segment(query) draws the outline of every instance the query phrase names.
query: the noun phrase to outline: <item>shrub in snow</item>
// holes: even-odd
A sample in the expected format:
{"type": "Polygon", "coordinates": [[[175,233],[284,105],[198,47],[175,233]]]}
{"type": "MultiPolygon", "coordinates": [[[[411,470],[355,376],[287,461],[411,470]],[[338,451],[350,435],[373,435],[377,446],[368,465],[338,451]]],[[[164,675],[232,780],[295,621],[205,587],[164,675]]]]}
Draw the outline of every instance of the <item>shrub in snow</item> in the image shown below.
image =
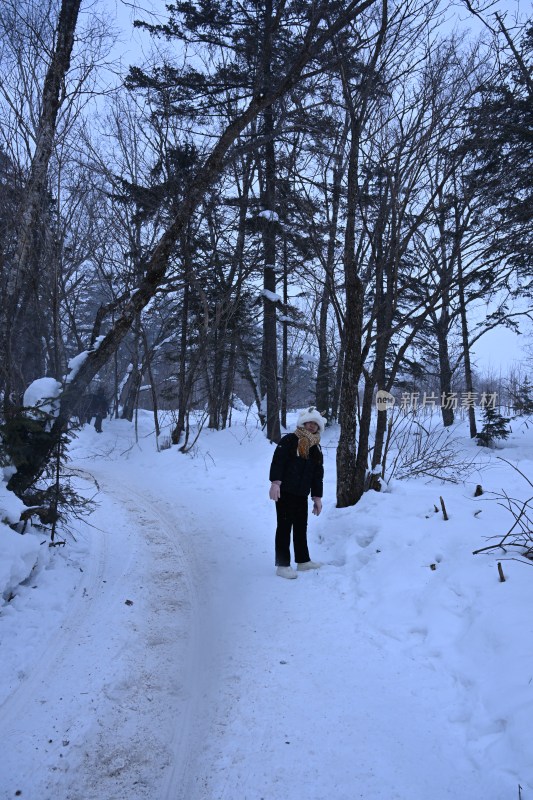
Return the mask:
{"type": "Polygon", "coordinates": [[[16,492],[17,476],[28,475],[32,474],[34,462],[42,455],[48,453],[51,434],[48,429],[49,417],[43,414],[39,417],[39,409],[33,408],[31,414],[27,414],[23,411],[18,412],[4,422],[0,427],[0,455],[3,465],[11,465],[16,471],[11,475],[8,486],[16,492]]]}
{"type": "Polygon", "coordinates": [[[17,476],[33,474],[34,465],[39,462],[41,456],[49,451],[51,426],[59,410],[59,397],[61,393],[61,384],[53,378],[45,377],[33,382],[26,390],[23,400],[24,406],[8,416],[0,427],[0,463],[15,469],[9,480],[9,488],[16,492],[17,476]]]}
{"type": "Polygon", "coordinates": [[[389,481],[393,478],[403,479],[421,476],[449,482],[456,483],[466,479],[473,469],[480,466],[473,457],[462,450],[460,437],[455,435],[453,429],[442,427],[440,421],[434,422],[432,415],[422,423],[416,417],[416,412],[405,414],[399,409],[395,416],[391,415],[383,460],[383,472],[389,481]]]}
{"type": "MultiPolygon", "coordinates": [[[[533,497],[529,497],[525,500],[510,496],[507,492],[491,492],[494,499],[509,512],[512,518],[512,523],[509,529],[500,537],[489,537],[499,541],[472,552],[476,554],[493,550],[501,550],[505,553],[512,551],[516,551],[530,561],[533,561],[533,497]]],[[[504,459],[501,459],[520,475],[533,489],[533,482],[520,470],[514,465],[504,459]]]]}
{"type": "MultiPolygon", "coordinates": [[[[58,439],[51,431],[53,422],[59,411],[59,401],[62,385],[53,378],[44,377],[35,381],[29,386],[24,395],[24,406],[16,410],[0,426],[0,464],[4,469],[4,476],[8,479],[7,488],[21,499],[24,524],[32,517],[37,518],[42,525],[50,526],[50,534],[53,542],[58,521],[71,516],[78,516],[91,510],[92,504],[79,496],[70,484],[69,477],[65,475],[66,447],[71,439],[65,434],[58,439]],[[48,457],[52,446],[55,454],[52,461],[48,457]]],[[[11,525],[21,520],[21,509],[18,518],[9,520],[11,525]]]]}
{"type": "Polygon", "coordinates": [[[533,387],[529,381],[529,379],[526,375],[526,377],[515,392],[511,392],[514,412],[518,415],[529,415],[533,414],[533,387]]]}
{"type": "Polygon", "coordinates": [[[484,422],[482,430],[476,436],[478,446],[493,447],[496,440],[505,440],[509,437],[510,432],[507,426],[509,422],[509,418],[504,418],[497,409],[489,407],[484,408],[484,422]]]}

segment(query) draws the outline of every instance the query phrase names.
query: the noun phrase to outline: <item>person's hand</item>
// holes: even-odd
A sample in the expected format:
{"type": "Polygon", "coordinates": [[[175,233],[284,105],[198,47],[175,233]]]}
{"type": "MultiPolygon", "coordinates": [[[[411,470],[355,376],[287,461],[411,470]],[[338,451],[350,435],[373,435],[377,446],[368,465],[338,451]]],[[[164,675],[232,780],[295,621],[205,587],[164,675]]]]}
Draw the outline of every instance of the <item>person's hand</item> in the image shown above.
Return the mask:
{"type": "Polygon", "coordinates": [[[280,499],[280,482],[276,481],[271,483],[269,494],[270,499],[276,502],[280,499]]]}
{"type": "Polygon", "coordinates": [[[319,497],[314,497],[313,500],[313,509],[312,513],[317,516],[321,513],[322,509],[322,499],[319,497]]]}

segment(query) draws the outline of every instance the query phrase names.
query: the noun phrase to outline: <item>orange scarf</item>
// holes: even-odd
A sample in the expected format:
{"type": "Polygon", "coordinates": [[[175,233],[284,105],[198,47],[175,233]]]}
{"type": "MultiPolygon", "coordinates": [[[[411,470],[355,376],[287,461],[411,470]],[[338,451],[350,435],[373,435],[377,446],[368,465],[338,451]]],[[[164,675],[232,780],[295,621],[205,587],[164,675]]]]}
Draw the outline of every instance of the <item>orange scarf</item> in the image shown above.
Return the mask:
{"type": "Polygon", "coordinates": [[[320,440],[320,433],[313,434],[303,427],[296,427],[295,433],[298,438],[298,443],[297,450],[298,456],[308,459],[309,457],[309,451],[311,446],[319,444],[320,440]]]}

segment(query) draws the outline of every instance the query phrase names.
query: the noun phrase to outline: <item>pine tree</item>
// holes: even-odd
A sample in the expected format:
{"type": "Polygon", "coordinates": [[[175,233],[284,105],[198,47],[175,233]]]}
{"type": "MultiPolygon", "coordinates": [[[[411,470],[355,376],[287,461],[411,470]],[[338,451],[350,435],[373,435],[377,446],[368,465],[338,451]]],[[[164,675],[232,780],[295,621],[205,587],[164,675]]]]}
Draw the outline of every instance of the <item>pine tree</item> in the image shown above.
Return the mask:
{"type": "Polygon", "coordinates": [[[502,416],[500,412],[495,408],[486,406],[484,409],[484,422],[482,430],[476,436],[478,446],[492,447],[497,439],[505,440],[509,437],[510,432],[507,426],[510,420],[502,416]]]}
{"type": "Polygon", "coordinates": [[[516,391],[512,396],[514,411],[519,415],[526,415],[533,414],[533,387],[527,375],[518,387],[516,391]]]}
{"type": "Polygon", "coordinates": [[[530,287],[531,256],[533,240],[533,196],[531,178],[531,140],[533,83],[529,76],[533,55],[533,25],[528,23],[520,43],[519,61],[512,55],[504,64],[498,78],[480,88],[480,103],[471,110],[470,136],[465,139],[465,148],[476,154],[479,163],[470,176],[473,188],[484,195],[487,205],[487,215],[495,216],[499,222],[499,229],[492,242],[491,251],[507,258],[514,267],[519,270],[522,278],[519,290],[522,295],[530,287]]]}

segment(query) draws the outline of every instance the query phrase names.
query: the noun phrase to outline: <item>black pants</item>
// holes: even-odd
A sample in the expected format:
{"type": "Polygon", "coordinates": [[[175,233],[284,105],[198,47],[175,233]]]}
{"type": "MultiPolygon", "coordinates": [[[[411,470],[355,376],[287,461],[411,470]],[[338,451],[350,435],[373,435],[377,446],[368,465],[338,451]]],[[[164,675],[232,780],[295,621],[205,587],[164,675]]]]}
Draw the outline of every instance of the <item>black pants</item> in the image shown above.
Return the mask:
{"type": "MultiPolygon", "coordinates": [[[[94,425],[96,432],[103,432],[102,429],[102,423],[104,416],[96,414],[95,419],[95,425],[94,425]]],[[[91,424],[92,416],[88,417],[87,418],[87,424],[91,424]]]]}
{"type": "Polygon", "coordinates": [[[290,550],[291,530],[293,534],[293,542],[295,559],[296,563],[304,563],[310,560],[307,542],[308,498],[282,492],[280,499],[276,503],[277,525],[275,543],[276,566],[290,566],[291,560],[290,550]]]}

